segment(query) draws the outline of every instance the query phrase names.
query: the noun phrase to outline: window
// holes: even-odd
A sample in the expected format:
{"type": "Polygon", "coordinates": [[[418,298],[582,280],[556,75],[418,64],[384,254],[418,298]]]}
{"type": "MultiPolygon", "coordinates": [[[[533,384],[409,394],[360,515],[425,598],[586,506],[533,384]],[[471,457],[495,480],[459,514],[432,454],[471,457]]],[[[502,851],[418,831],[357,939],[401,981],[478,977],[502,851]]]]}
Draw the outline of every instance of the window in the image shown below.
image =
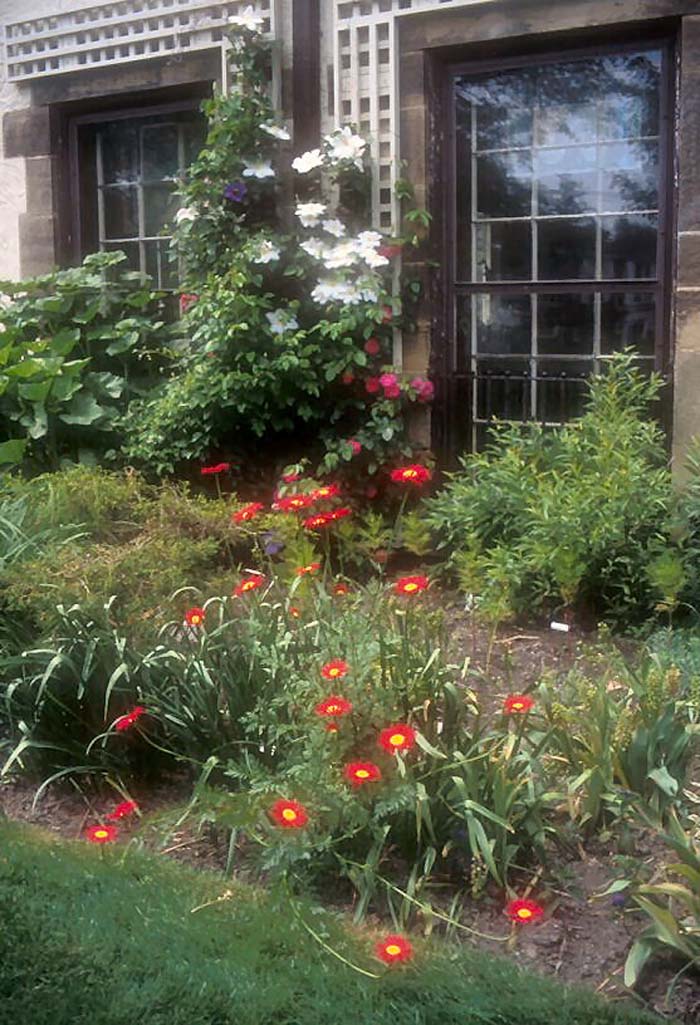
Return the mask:
{"type": "Polygon", "coordinates": [[[176,191],[178,179],[197,155],[206,134],[206,120],[192,105],[173,104],[174,108],[155,113],[103,115],[102,119],[91,117],[78,130],[79,175],[80,179],[78,229],[81,256],[96,250],[122,250],[126,254],[130,267],[151,275],[156,287],[168,289],[177,286],[177,268],[170,251],[170,230],[174,215],[180,204],[176,191]]]}
{"type": "Polygon", "coordinates": [[[664,326],[663,165],[665,146],[661,108],[666,57],[663,47],[659,46],[500,68],[475,74],[457,73],[453,80],[454,140],[453,352],[451,372],[469,379],[470,447],[480,447],[486,423],[493,417],[557,424],[581,412],[586,378],[604,356],[629,345],[636,350],[641,365],[654,366],[664,326]]]}

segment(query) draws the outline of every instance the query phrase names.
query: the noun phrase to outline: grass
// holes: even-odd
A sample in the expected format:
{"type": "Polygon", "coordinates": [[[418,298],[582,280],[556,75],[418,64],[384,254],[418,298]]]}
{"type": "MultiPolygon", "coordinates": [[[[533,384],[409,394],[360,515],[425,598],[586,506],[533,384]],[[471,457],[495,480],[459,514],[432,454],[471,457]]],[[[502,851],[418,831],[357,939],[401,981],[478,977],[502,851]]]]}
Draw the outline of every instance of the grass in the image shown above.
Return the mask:
{"type": "Polygon", "coordinates": [[[416,959],[404,967],[387,970],[372,958],[373,934],[355,929],[307,902],[292,910],[283,893],[264,894],[209,874],[192,871],[129,848],[96,849],[81,843],[66,843],[39,831],[0,821],[0,1025],[211,1025],[550,1025],[650,1025],[659,1019],[519,971],[512,963],[440,941],[416,942],[416,959]],[[323,949],[302,924],[302,920],[339,954],[380,978],[368,978],[323,949]],[[192,909],[220,897],[228,886],[229,898],[192,913],[192,909]]]}

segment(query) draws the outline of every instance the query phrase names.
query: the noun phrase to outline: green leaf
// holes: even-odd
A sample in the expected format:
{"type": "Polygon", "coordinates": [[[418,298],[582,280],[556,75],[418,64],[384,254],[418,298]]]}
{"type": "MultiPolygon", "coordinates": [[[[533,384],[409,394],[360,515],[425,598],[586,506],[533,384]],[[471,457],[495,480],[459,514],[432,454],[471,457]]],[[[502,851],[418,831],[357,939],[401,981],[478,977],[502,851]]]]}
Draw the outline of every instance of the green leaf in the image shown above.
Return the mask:
{"type": "Polygon", "coordinates": [[[65,423],[83,426],[89,426],[108,414],[106,409],[99,405],[93,395],[81,391],[70,403],[67,412],[60,414],[60,419],[65,423]]]}
{"type": "Polygon", "coordinates": [[[648,940],[642,939],[638,939],[633,945],[626,960],[624,972],[624,984],[630,988],[634,987],[645,964],[652,952],[652,945],[648,940]]]}
{"type": "Polygon", "coordinates": [[[442,759],[446,759],[447,755],[432,746],[422,734],[416,731],[416,742],[423,751],[434,757],[442,759]]]}
{"type": "Polygon", "coordinates": [[[27,439],[15,439],[0,443],[0,464],[12,464],[21,462],[24,454],[27,443],[27,439]]]}
{"type": "Polygon", "coordinates": [[[659,768],[655,769],[648,773],[648,778],[655,782],[660,789],[666,794],[671,797],[677,796],[678,792],[678,781],[672,777],[664,765],[659,768]]]}

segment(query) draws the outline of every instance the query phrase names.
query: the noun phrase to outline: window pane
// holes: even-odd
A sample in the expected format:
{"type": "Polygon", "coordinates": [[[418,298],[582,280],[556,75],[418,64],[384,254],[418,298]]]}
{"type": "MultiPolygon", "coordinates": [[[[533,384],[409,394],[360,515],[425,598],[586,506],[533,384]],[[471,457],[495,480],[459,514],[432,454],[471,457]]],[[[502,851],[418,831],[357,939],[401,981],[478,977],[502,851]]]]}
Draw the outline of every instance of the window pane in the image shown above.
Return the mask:
{"type": "Polygon", "coordinates": [[[142,133],[143,161],[142,174],[144,181],[155,181],[167,179],[173,180],[178,176],[179,165],[178,127],[173,124],[152,124],[143,126],[142,133]]]}
{"type": "Polygon", "coordinates": [[[516,152],[511,154],[497,154],[479,157],[477,161],[478,188],[477,193],[477,216],[482,217],[506,217],[529,216],[531,212],[532,185],[531,180],[531,159],[529,153],[516,152]]]}
{"type": "Polygon", "coordinates": [[[170,248],[170,238],[159,239],[144,242],[145,260],[145,272],[153,278],[156,288],[174,288],[177,284],[177,265],[170,248]]]}
{"type": "Polygon", "coordinates": [[[531,278],[531,224],[526,221],[499,221],[476,225],[476,253],[477,281],[487,281],[522,280],[531,278]]]}
{"type": "Polygon", "coordinates": [[[481,295],[474,296],[476,315],[476,351],[481,354],[498,354],[511,355],[531,352],[531,299],[529,295],[521,296],[481,295]]]}
{"type": "Polygon", "coordinates": [[[656,142],[639,141],[602,145],[599,149],[600,165],[603,171],[601,195],[601,211],[619,211],[641,209],[656,209],[658,205],[658,146],[656,142]]]}
{"type": "Polygon", "coordinates": [[[580,416],[584,411],[587,392],[586,380],[592,369],[592,362],[541,360],[538,365],[537,400],[537,417],[541,422],[556,423],[564,423],[570,418],[580,416]]]}
{"type": "Polygon", "coordinates": [[[580,295],[553,295],[547,294],[538,296],[538,353],[543,354],[572,355],[577,354],[592,354],[594,345],[594,294],[580,295]]]}
{"type": "Polygon", "coordinates": [[[107,239],[138,237],[138,199],[136,186],[107,187],[102,190],[102,198],[104,214],[104,236],[107,239]]]}
{"type": "Polygon", "coordinates": [[[539,280],[591,279],[595,277],[596,221],[592,218],[540,220],[537,225],[538,239],[538,248],[539,280]]]}
{"type": "Polygon", "coordinates": [[[661,67],[661,55],[657,50],[637,54],[609,56],[600,60],[600,80],[603,94],[600,110],[600,138],[629,138],[658,135],[660,122],[659,102],[661,67]]]}
{"type": "Polygon", "coordinates": [[[126,270],[126,269],[138,271],[141,270],[140,261],[139,244],[135,242],[125,242],[123,243],[105,243],[101,248],[106,251],[119,251],[124,252],[127,258],[126,262],[119,265],[121,269],[126,270]]]}
{"type": "Polygon", "coordinates": [[[656,262],[657,250],[657,216],[630,216],[602,218],[602,267],[603,277],[607,279],[654,278],[657,272],[656,262]]]}
{"type": "Polygon", "coordinates": [[[153,236],[161,234],[166,226],[170,225],[179,206],[179,200],[172,186],[144,186],[143,191],[145,230],[145,236],[153,236]]]}
{"type": "Polygon", "coordinates": [[[496,418],[508,420],[523,421],[531,418],[531,394],[530,363],[524,360],[506,361],[479,360],[478,364],[476,384],[477,397],[476,404],[476,418],[482,420],[496,418]]]}
{"type": "Polygon", "coordinates": [[[102,183],[109,184],[135,182],[138,176],[138,137],[136,128],[132,121],[116,121],[102,126],[99,131],[102,165],[102,183]]]}
{"type": "Polygon", "coordinates": [[[655,351],[656,319],[656,301],[653,293],[631,293],[613,293],[602,296],[602,309],[601,352],[607,354],[629,347],[635,348],[641,355],[652,357],[655,351]]]}

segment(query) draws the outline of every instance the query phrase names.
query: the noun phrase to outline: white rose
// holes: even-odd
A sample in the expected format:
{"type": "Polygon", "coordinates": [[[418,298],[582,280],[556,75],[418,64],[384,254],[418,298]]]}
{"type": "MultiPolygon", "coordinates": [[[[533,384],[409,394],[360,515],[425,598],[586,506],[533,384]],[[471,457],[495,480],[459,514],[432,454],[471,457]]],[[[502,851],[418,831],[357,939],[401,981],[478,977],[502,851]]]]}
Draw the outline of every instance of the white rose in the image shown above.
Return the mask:
{"type": "Polygon", "coordinates": [[[345,235],[346,229],[342,222],[337,219],[330,219],[323,222],[323,227],[325,231],[339,238],[345,235]]]}
{"type": "Polygon", "coordinates": [[[257,179],[262,179],[274,177],[275,173],[269,162],[261,161],[256,162],[250,162],[242,172],[242,177],[253,177],[257,179]]]}

